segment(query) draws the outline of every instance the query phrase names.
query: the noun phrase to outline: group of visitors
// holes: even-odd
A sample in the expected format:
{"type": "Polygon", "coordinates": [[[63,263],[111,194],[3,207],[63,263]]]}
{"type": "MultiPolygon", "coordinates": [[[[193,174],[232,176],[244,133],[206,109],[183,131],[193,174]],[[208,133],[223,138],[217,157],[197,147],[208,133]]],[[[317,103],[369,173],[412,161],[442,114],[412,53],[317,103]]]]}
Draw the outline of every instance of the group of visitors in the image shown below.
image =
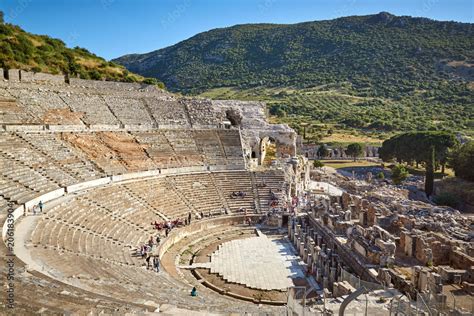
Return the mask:
{"type": "Polygon", "coordinates": [[[153,238],[153,236],[150,236],[150,238],[146,244],[144,244],[140,247],[139,254],[142,258],[144,258],[150,253],[151,253],[155,244],[158,246],[160,244],[161,240],[160,234],[155,237],[157,238],[153,238]]]}
{"type": "Polygon", "coordinates": [[[233,191],[230,195],[231,198],[244,198],[246,197],[246,193],[242,191],[236,191],[238,192],[233,191]]]}
{"type": "Polygon", "coordinates": [[[157,272],[159,272],[160,268],[160,263],[159,256],[155,255],[148,255],[145,260],[146,260],[146,264],[147,270],[151,268],[153,270],[157,272]]]}
{"type": "Polygon", "coordinates": [[[158,231],[165,229],[169,229],[171,230],[172,228],[185,225],[185,222],[179,218],[177,218],[177,219],[169,221],[159,222],[156,221],[151,223],[151,225],[153,225],[155,229],[160,230],[158,231]]]}
{"type": "Polygon", "coordinates": [[[151,269],[157,272],[159,272],[160,263],[159,261],[159,257],[153,254],[154,247],[159,245],[161,241],[161,239],[160,235],[155,236],[157,237],[150,236],[150,237],[146,244],[141,245],[138,251],[142,259],[145,259],[147,269],[151,269]]]}
{"type": "MultiPolygon", "coordinates": [[[[43,213],[43,209],[44,205],[42,201],[40,200],[38,204],[33,205],[31,209],[31,211],[35,216],[39,211],[39,213],[43,213]]],[[[24,211],[24,215],[26,215],[26,213],[27,209],[25,207],[24,211]]]]}

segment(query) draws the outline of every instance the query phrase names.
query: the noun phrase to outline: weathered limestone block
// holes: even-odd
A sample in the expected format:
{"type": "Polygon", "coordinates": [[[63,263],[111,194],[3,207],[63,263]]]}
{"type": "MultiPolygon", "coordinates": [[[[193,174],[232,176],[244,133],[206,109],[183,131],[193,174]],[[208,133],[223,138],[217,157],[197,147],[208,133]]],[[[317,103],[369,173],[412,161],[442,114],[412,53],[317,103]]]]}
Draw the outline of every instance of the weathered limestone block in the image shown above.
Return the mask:
{"type": "Polygon", "coordinates": [[[8,80],[12,82],[16,82],[20,81],[20,70],[16,69],[8,69],[7,73],[8,79],[8,80]]]}

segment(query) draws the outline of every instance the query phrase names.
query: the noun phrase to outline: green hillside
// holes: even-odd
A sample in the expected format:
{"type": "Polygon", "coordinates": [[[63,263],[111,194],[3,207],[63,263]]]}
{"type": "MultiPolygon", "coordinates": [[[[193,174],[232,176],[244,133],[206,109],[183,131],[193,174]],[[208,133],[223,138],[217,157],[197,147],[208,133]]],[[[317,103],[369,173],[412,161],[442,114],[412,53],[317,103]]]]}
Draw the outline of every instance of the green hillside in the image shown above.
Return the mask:
{"type": "Polygon", "coordinates": [[[37,35],[29,33],[23,30],[18,26],[12,24],[4,23],[3,19],[3,15],[0,11],[0,68],[9,69],[20,69],[37,72],[41,72],[55,74],[65,73],[85,79],[133,82],[143,82],[152,83],[164,87],[162,83],[154,78],[144,78],[143,76],[132,73],[120,65],[113,62],[109,62],[102,58],[95,55],[84,48],[76,47],[72,49],[67,47],[63,41],[44,35],[37,35]]]}
{"type": "Polygon", "coordinates": [[[205,32],[172,46],[145,54],[134,54],[121,57],[114,61],[141,75],[161,78],[171,90],[220,98],[238,94],[245,99],[264,99],[270,102],[270,111],[281,120],[342,123],[346,128],[371,129],[382,131],[420,129],[446,129],[472,131],[474,124],[473,84],[474,72],[474,33],[472,24],[436,21],[424,18],[400,17],[384,12],[375,15],[346,17],[333,20],[310,22],[289,25],[261,24],[239,25],[205,32]]]}

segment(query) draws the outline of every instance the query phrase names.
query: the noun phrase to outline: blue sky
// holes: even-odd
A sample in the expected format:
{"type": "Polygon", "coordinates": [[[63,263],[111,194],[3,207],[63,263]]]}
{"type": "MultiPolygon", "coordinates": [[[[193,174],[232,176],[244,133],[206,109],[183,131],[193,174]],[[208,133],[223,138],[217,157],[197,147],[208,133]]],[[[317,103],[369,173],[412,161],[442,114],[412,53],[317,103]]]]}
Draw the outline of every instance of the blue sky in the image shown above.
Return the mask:
{"type": "Polygon", "coordinates": [[[109,59],[130,53],[142,53],[169,46],[203,31],[243,23],[294,23],[308,21],[330,19],[342,16],[371,14],[386,11],[398,15],[422,16],[440,20],[450,20],[473,23],[474,9],[474,0],[294,0],[0,0],[0,10],[5,11],[5,20],[10,23],[17,24],[29,32],[49,35],[63,40],[70,47],[81,46],[105,58],[109,59]]]}

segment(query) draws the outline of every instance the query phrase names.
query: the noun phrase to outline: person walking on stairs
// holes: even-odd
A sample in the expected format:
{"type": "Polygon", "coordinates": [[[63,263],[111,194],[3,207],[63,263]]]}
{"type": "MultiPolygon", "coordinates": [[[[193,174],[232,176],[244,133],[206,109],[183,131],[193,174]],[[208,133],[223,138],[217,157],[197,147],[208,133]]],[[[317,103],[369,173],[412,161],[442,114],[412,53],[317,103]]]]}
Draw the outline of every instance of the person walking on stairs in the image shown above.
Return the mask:
{"type": "Polygon", "coordinates": [[[146,263],[147,271],[150,267],[150,263],[151,255],[148,255],[146,258],[146,263]]]}
{"type": "Polygon", "coordinates": [[[159,272],[160,265],[159,258],[158,256],[154,256],[153,259],[153,263],[154,269],[157,271],[155,272],[159,272]]]}

